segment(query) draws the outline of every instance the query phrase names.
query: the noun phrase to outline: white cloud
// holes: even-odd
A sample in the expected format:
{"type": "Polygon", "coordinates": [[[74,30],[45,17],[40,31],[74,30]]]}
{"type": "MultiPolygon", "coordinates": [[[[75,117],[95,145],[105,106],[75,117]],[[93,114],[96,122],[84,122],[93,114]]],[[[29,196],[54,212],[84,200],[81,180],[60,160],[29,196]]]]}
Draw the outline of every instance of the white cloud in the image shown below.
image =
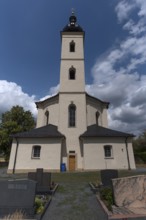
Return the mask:
{"type": "Polygon", "coordinates": [[[136,7],[135,2],[134,0],[126,1],[128,0],[122,0],[124,1],[120,1],[117,5],[115,9],[115,11],[116,11],[119,22],[121,22],[126,19],[127,19],[131,11],[136,7]]]}
{"type": "Polygon", "coordinates": [[[4,112],[9,110],[13,107],[11,106],[19,105],[23,107],[24,107],[25,110],[30,110],[33,114],[35,116],[37,112],[37,111],[34,101],[35,103],[35,96],[30,96],[22,91],[22,89],[20,86],[13,82],[9,82],[5,80],[0,80],[0,113],[4,113],[4,112]]]}
{"type": "Polygon", "coordinates": [[[40,99],[40,101],[42,101],[51,97],[55,95],[59,92],[59,85],[60,87],[59,83],[58,85],[50,88],[48,93],[49,94],[45,96],[40,99]]]}
{"type": "Polygon", "coordinates": [[[91,94],[105,101],[110,101],[111,105],[109,111],[109,124],[113,129],[124,130],[122,131],[132,132],[136,134],[142,132],[146,127],[146,83],[146,75],[140,74],[139,67],[144,64],[146,65],[146,0],[121,0],[117,5],[115,9],[117,16],[118,20],[122,25],[124,31],[127,30],[127,37],[107,53],[98,58],[92,70],[93,80],[93,85],[86,85],[86,90],[91,94]],[[132,13],[137,13],[137,19],[134,20],[134,16],[131,17],[132,13]]]}
{"type": "MultiPolygon", "coordinates": [[[[0,114],[10,110],[12,107],[17,105],[21,106],[26,110],[30,110],[34,116],[35,118],[37,114],[37,109],[35,104],[36,98],[34,95],[30,96],[26,93],[24,93],[21,87],[14,82],[9,82],[5,80],[0,80],[0,114]]],[[[41,101],[53,96],[58,93],[59,89],[59,85],[52,87],[49,90],[49,95],[46,96],[40,99],[41,101]]]]}

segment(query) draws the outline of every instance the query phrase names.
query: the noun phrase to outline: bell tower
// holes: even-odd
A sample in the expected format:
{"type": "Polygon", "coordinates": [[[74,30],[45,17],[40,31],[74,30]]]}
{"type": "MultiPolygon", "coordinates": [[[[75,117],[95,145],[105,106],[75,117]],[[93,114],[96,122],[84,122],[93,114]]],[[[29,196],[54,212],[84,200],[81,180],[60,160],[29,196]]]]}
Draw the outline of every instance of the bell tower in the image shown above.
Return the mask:
{"type": "Polygon", "coordinates": [[[66,25],[61,33],[62,42],[61,55],[60,77],[60,91],[61,93],[68,92],[85,92],[85,88],[84,67],[84,32],[82,28],[77,24],[77,19],[73,11],[71,16],[70,16],[68,25],[66,25]]]}
{"type": "Polygon", "coordinates": [[[82,28],[77,24],[77,19],[73,12],[69,19],[69,23],[65,26],[61,32],[61,38],[62,42],[61,51],[60,77],[59,105],[59,115],[58,130],[66,136],[65,141],[62,147],[62,162],[66,163],[68,170],[82,169],[83,165],[83,157],[81,148],[82,148],[79,138],[80,134],[86,131],[87,127],[86,106],[85,81],[84,66],[84,32],[82,28]],[[73,168],[71,165],[73,159],[73,168]]]}

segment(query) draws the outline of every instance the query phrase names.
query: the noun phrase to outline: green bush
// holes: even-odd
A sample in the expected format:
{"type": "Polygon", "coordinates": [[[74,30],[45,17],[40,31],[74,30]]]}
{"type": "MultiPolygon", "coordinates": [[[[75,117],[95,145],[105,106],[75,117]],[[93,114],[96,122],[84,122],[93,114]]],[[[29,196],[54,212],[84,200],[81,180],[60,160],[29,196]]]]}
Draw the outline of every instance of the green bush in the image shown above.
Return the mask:
{"type": "Polygon", "coordinates": [[[44,204],[41,198],[37,197],[35,199],[35,213],[37,213],[38,214],[43,212],[44,208],[44,204]]]}
{"type": "Polygon", "coordinates": [[[144,163],[146,163],[146,152],[136,152],[135,154],[135,158],[136,160],[140,160],[144,163]]]}
{"type": "Polygon", "coordinates": [[[106,204],[108,209],[111,210],[112,206],[114,202],[113,197],[112,189],[108,187],[106,187],[100,190],[100,197],[106,204]]]}

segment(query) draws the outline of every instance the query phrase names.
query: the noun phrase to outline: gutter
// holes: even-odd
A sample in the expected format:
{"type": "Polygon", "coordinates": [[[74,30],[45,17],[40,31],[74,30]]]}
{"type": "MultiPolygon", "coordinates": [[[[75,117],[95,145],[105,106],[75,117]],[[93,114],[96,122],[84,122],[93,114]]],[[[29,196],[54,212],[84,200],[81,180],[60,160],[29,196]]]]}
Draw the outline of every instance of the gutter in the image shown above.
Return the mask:
{"type": "Polygon", "coordinates": [[[131,170],[130,163],[129,155],[128,148],[128,141],[127,143],[128,137],[126,137],[125,140],[126,149],[127,155],[128,166],[128,170],[131,170]]]}
{"type": "Polygon", "coordinates": [[[19,143],[17,138],[15,138],[16,140],[16,148],[14,162],[13,171],[13,175],[15,173],[15,169],[16,165],[17,155],[19,143]]]}

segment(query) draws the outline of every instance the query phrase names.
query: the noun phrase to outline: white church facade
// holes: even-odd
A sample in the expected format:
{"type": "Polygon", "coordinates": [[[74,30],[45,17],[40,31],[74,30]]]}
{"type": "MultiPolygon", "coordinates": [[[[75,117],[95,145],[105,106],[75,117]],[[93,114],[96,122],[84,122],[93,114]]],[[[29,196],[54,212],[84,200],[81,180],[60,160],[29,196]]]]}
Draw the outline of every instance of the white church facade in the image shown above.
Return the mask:
{"type": "Polygon", "coordinates": [[[43,101],[35,102],[38,110],[37,123],[36,128],[30,131],[13,135],[13,141],[8,169],[8,173],[19,173],[33,171],[38,168],[42,168],[46,171],[54,171],[59,172],[61,168],[61,165],[64,165],[67,171],[97,170],[106,169],[135,169],[135,164],[132,145],[132,141],[133,135],[114,130],[108,129],[107,111],[109,103],[98,99],[89,95],[85,91],[84,55],[84,30],[77,24],[76,17],[73,13],[69,19],[69,24],[65,26],[61,33],[62,41],[61,55],[60,76],[60,89],[58,94],[43,101]]]}

